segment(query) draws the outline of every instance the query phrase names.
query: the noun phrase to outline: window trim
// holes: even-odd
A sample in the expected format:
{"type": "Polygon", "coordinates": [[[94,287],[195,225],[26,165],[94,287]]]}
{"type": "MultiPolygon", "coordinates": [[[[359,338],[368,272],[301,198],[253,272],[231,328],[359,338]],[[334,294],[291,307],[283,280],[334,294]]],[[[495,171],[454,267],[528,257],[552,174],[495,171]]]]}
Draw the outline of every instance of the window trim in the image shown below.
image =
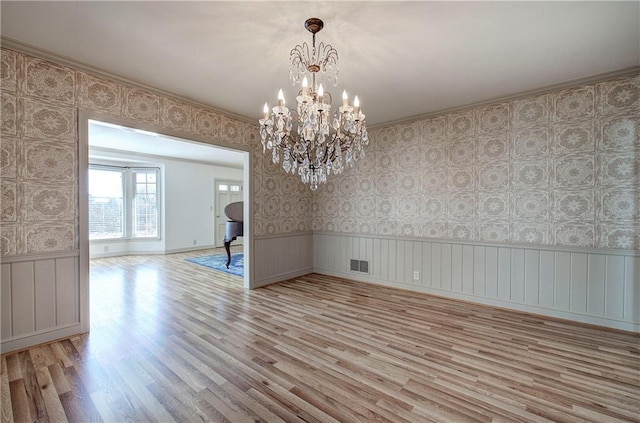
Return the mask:
{"type": "MultiPolygon", "coordinates": [[[[108,242],[139,241],[157,241],[162,239],[162,201],[161,168],[158,166],[122,166],[106,164],[93,163],[89,163],[88,170],[95,169],[122,172],[124,176],[123,181],[123,186],[124,202],[123,206],[124,212],[123,221],[124,237],[108,238],[88,239],[92,242],[104,243],[108,242]],[[136,183],[134,176],[136,171],[148,171],[153,169],[156,174],[156,199],[157,221],[157,235],[146,237],[133,237],[133,211],[134,197],[136,193],[135,187],[136,183]]],[[[90,182],[88,177],[88,183],[88,187],[90,182]]],[[[92,232],[89,231],[89,237],[92,232]]]]}

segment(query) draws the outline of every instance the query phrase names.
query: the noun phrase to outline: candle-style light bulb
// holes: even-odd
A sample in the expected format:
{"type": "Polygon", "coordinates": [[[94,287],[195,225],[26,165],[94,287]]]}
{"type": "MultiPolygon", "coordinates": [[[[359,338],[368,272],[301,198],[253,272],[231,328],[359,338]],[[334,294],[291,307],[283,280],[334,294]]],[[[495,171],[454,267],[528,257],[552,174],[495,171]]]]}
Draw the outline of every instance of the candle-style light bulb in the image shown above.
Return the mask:
{"type": "Polygon", "coordinates": [[[343,102],[343,106],[348,106],[348,96],[346,92],[346,90],[343,90],[342,98],[343,102]]]}
{"type": "Polygon", "coordinates": [[[267,103],[266,101],[263,108],[264,118],[265,121],[268,120],[269,116],[269,108],[267,103]]]}
{"type": "Polygon", "coordinates": [[[278,93],[278,105],[279,107],[283,107],[285,105],[285,101],[284,96],[282,89],[280,89],[278,93]]]}
{"type": "Polygon", "coordinates": [[[354,98],[354,113],[358,114],[360,110],[360,105],[359,100],[357,94],[354,98]]]}
{"type": "Polygon", "coordinates": [[[322,98],[324,94],[324,90],[323,89],[322,84],[319,84],[318,91],[318,99],[321,104],[322,102],[322,98]]]}
{"type": "Polygon", "coordinates": [[[307,96],[308,94],[308,81],[306,75],[303,79],[302,84],[302,94],[303,96],[307,96]]]}

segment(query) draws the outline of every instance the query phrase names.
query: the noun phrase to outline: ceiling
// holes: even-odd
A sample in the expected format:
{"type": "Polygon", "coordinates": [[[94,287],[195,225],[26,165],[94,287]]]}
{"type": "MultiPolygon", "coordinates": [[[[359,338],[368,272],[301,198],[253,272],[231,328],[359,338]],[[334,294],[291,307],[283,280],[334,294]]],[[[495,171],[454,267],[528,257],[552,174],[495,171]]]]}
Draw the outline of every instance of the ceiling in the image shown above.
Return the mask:
{"type": "Polygon", "coordinates": [[[215,147],[210,145],[126,127],[97,121],[89,121],[89,137],[90,157],[95,158],[114,159],[110,152],[123,152],[134,153],[155,157],[161,157],[173,159],[181,159],[202,162],[221,166],[243,168],[243,153],[238,151],[215,147]]]}
{"type": "Polygon", "coordinates": [[[234,2],[99,2],[27,2],[2,0],[1,7],[1,33],[3,37],[46,50],[125,78],[177,94],[250,119],[260,119],[264,100],[274,103],[278,89],[282,87],[291,105],[295,91],[288,78],[288,56],[293,46],[312,39],[302,25],[307,17],[324,19],[325,25],[316,40],[332,44],[340,56],[340,81],[333,94],[338,98],[343,89],[358,95],[370,126],[471,104],[640,65],[640,2],[482,2],[399,2],[307,2],[238,1],[234,2]]]}

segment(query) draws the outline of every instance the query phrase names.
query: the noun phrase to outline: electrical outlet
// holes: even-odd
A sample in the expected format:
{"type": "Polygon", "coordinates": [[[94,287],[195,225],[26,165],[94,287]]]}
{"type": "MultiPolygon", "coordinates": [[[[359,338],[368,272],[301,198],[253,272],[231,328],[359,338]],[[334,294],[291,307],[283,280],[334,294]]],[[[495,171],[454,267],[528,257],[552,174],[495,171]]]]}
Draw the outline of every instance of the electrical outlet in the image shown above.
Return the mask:
{"type": "Polygon", "coordinates": [[[193,240],[193,245],[197,245],[197,241],[195,240],[193,240]]]}
{"type": "Polygon", "coordinates": [[[415,281],[419,281],[420,279],[420,275],[419,271],[414,271],[413,274],[413,280],[415,281]]]}
{"type": "Polygon", "coordinates": [[[104,252],[108,252],[109,250],[109,246],[104,246],[104,252]]]}

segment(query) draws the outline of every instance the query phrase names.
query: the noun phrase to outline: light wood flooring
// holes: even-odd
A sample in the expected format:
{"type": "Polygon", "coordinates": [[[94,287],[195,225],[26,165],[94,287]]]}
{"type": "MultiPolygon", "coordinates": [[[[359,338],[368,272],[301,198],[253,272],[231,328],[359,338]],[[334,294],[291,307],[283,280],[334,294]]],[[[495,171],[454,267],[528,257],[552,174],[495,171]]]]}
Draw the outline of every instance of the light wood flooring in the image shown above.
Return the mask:
{"type": "Polygon", "coordinates": [[[252,291],[242,290],[242,280],[184,261],[185,257],[199,254],[98,259],[91,262],[91,333],[3,356],[1,365],[2,422],[176,421],[253,422],[541,422],[545,421],[596,422],[640,421],[640,338],[631,334],[611,331],[315,274],[252,291]]]}

